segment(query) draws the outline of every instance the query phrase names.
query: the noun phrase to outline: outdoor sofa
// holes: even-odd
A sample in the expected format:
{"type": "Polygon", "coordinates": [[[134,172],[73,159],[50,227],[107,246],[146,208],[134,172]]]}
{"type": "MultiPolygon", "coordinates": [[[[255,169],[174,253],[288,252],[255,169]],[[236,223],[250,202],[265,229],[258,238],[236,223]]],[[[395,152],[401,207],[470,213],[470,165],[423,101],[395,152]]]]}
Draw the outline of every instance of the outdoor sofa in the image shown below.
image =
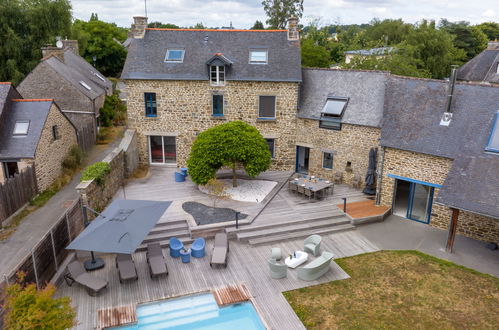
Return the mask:
{"type": "Polygon", "coordinates": [[[72,261],[67,267],[69,273],[64,276],[66,282],[70,287],[75,281],[87,289],[88,295],[95,296],[101,291],[108,286],[108,282],[100,278],[94,276],[88,273],[85,269],[82,263],[78,261],[72,261]]]}
{"type": "Polygon", "coordinates": [[[210,268],[214,264],[218,264],[222,265],[227,266],[227,255],[229,251],[229,247],[227,234],[224,232],[215,234],[214,244],[212,252],[212,258],[210,264],[210,268]]]}
{"type": "Polygon", "coordinates": [[[307,281],[311,281],[317,279],[329,271],[330,267],[330,262],[334,256],[331,252],[324,251],[321,256],[304,266],[298,268],[298,278],[307,281]]]}
{"type": "Polygon", "coordinates": [[[124,281],[133,280],[137,280],[138,278],[137,271],[131,254],[117,254],[116,257],[116,266],[118,269],[119,273],[120,283],[123,283],[124,281]]]}
{"type": "Polygon", "coordinates": [[[168,272],[165,259],[164,258],[160,244],[161,243],[152,243],[148,245],[146,254],[147,260],[148,266],[149,264],[150,276],[152,278],[164,274],[168,275],[168,272]]]}

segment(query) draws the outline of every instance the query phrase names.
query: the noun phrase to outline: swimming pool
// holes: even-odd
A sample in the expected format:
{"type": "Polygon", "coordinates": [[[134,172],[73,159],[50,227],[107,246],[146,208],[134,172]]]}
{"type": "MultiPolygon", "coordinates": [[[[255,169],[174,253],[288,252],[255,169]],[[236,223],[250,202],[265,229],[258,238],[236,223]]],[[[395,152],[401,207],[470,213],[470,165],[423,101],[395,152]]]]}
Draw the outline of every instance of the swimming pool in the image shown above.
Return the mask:
{"type": "Polygon", "coordinates": [[[127,330],[138,329],[142,330],[157,329],[173,329],[184,330],[191,329],[214,330],[232,329],[245,330],[265,330],[264,326],[251,302],[246,302],[227,306],[220,308],[212,294],[208,293],[177,298],[140,305],[137,308],[137,324],[112,328],[116,330],[127,330]]]}

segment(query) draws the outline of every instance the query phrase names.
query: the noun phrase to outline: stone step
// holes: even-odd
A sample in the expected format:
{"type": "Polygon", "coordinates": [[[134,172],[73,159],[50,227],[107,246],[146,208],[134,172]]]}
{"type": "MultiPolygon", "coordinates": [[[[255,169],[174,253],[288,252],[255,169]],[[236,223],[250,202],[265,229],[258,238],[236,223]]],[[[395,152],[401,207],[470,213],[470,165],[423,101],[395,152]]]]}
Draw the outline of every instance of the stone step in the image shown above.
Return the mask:
{"type": "Polygon", "coordinates": [[[143,240],[142,244],[165,240],[171,238],[171,237],[184,238],[190,238],[190,234],[188,230],[176,230],[174,231],[163,232],[161,233],[150,234],[143,240]]]}
{"type": "Polygon", "coordinates": [[[328,234],[351,230],[355,229],[356,227],[350,224],[345,224],[341,225],[333,226],[320,229],[300,231],[296,232],[288,233],[284,233],[263,237],[255,238],[248,241],[250,245],[261,245],[279,242],[292,239],[305,238],[311,235],[316,234],[328,234]]]}
{"type": "Polygon", "coordinates": [[[160,220],[160,221],[156,223],[155,227],[176,226],[175,225],[183,224],[187,224],[187,220],[183,219],[176,220],[172,220],[168,219],[169,220],[160,220]]]}
{"type": "Polygon", "coordinates": [[[243,242],[255,238],[266,236],[296,232],[314,230],[329,227],[337,226],[351,223],[349,219],[345,217],[340,217],[342,218],[330,219],[310,220],[305,222],[295,223],[288,223],[281,226],[269,228],[261,228],[263,229],[249,231],[236,234],[238,240],[243,242]]]}
{"type": "Polygon", "coordinates": [[[181,222],[169,224],[159,226],[155,226],[149,233],[149,235],[157,234],[162,233],[166,233],[172,231],[176,231],[183,230],[188,231],[189,227],[186,221],[182,221],[184,222],[181,222]]]}

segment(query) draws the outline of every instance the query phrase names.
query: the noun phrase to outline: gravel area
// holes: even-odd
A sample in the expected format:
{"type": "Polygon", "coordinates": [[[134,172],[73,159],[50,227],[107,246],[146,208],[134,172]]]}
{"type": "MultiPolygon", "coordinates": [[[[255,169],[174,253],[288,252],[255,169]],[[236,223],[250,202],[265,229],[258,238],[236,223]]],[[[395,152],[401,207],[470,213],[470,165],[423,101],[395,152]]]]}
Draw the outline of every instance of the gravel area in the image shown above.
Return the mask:
{"type": "MultiPolygon", "coordinates": [[[[196,202],[186,202],[182,204],[183,210],[188,213],[192,215],[195,221],[199,225],[203,225],[231,221],[235,221],[236,211],[232,209],[228,208],[215,208],[196,202]]],[[[239,220],[244,219],[249,215],[242,213],[239,214],[239,220]]]]}
{"type": "MultiPolygon", "coordinates": [[[[224,183],[226,187],[225,191],[229,196],[230,199],[239,201],[250,202],[254,202],[258,203],[262,201],[272,190],[278,183],[274,181],[260,180],[252,180],[238,179],[237,182],[238,186],[234,188],[232,185],[232,179],[221,179],[217,180],[224,183]]],[[[199,188],[202,192],[207,193],[207,189],[203,186],[199,186],[199,188]]]]}

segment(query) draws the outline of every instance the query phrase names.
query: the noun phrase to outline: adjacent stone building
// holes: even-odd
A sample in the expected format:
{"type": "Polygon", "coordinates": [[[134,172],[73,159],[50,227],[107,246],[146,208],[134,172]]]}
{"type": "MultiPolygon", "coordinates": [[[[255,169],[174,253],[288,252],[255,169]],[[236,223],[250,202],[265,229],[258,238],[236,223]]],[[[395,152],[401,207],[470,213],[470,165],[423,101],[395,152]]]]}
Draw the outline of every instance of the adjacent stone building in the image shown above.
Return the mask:
{"type": "Polygon", "coordinates": [[[495,84],[499,85],[499,41],[490,41],[486,49],[458,69],[457,79],[459,80],[489,84],[495,84]]]}
{"type": "Polygon", "coordinates": [[[34,166],[39,190],[42,191],[48,188],[61,173],[62,169],[62,162],[72,146],[77,144],[77,137],[76,128],[55,103],[52,99],[22,99],[13,86],[4,83],[0,88],[0,109],[2,109],[0,117],[0,183],[17,173],[27,166],[34,166]]]}
{"type": "Polygon", "coordinates": [[[137,132],[141,163],[185,166],[193,142],[197,134],[211,127],[227,121],[242,120],[256,127],[268,141],[274,160],[271,169],[293,170],[295,165],[296,116],[301,78],[300,48],[295,21],[291,22],[289,30],[194,30],[145,28],[147,21],[144,17],[136,17],[131,33],[127,58],[122,75],[127,87],[128,125],[137,132]]]}
{"type": "Polygon", "coordinates": [[[59,107],[72,122],[78,131],[79,145],[85,150],[94,144],[97,132],[99,111],[104,104],[105,96],[112,94],[112,83],[81,57],[79,56],[77,41],[71,40],[63,40],[60,47],[48,47],[42,48],[43,57],[39,64],[28,74],[18,87],[19,91],[24,98],[45,99],[54,99],[59,107]]]}

